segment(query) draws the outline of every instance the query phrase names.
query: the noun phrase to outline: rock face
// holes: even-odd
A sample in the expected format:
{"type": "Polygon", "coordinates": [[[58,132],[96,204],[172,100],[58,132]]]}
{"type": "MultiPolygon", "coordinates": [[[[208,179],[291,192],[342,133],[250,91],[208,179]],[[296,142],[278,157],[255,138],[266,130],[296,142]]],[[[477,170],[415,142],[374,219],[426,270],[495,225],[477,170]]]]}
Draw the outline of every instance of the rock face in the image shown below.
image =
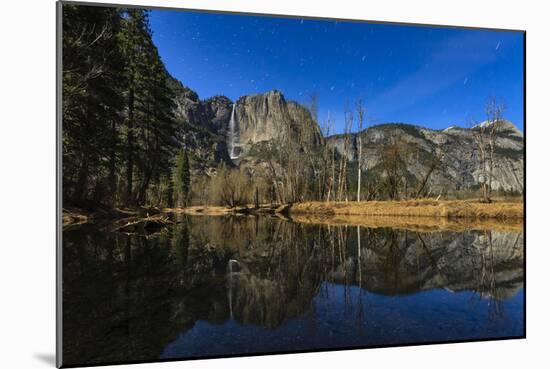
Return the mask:
{"type": "MultiPolygon", "coordinates": [[[[400,253],[399,257],[391,252],[391,248],[375,248],[366,250],[360,266],[366,270],[365,284],[370,290],[385,294],[401,294],[421,290],[428,290],[436,288],[444,288],[454,291],[477,289],[498,299],[503,299],[514,295],[523,282],[523,246],[524,242],[523,233],[491,231],[469,231],[461,233],[448,232],[419,234],[403,232],[395,232],[389,236],[380,234],[375,243],[384,242],[389,245],[408,245],[405,250],[398,246],[400,253]],[[492,275],[488,278],[484,278],[488,273],[492,275]],[[499,282],[492,286],[491,281],[499,282]]],[[[358,260],[353,260],[347,268],[348,277],[352,276],[358,260]]],[[[336,281],[344,280],[343,269],[333,275],[336,281]]]]}
{"type": "Polygon", "coordinates": [[[180,122],[192,125],[199,125],[207,123],[207,117],[205,113],[205,109],[196,92],[185,86],[180,82],[174,79],[171,79],[169,85],[175,96],[174,100],[176,105],[175,112],[176,117],[180,122]]]}
{"type": "MultiPolygon", "coordinates": [[[[381,172],[382,152],[381,147],[396,142],[403,148],[402,156],[406,165],[407,175],[418,182],[424,179],[436,157],[441,155],[441,160],[428,178],[427,185],[433,192],[447,191],[472,190],[478,188],[481,175],[480,156],[475,140],[475,135],[479,127],[468,129],[453,126],[441,131],[405,124],[385,124],[371,127],[358,134],[351,134],[349,148],[344,152],[344,135],[335,135],[328,138],[327,143],[351,161],[357,163],[359,136],[361,136],[363,157],[362,166],[366,172],[381,172]]],[[[494,152],[494,170],[492,188],[496,190],[523,192],[524,175],[523,171],[524,163],[523,152],[524,146],[522,133],[510,122],[505,121],[499,126],[494,152]]]]}
{"type": "MultiPolygon", "coordinates": [[[[354,285],[378,294],[396,296],[443,288],[449,291],[474,291],[484,297],[501,300],[514,296],[523,285],[524,235],[520,232],[491,231],[439,232],[418,232],[385,228],[364,229],[359,239],[355,229],[339,228],[343,233],[330,232],[326,226],[306,225],[270,219],[248,219],[230,225],[225,223],[223,227],[227,233],[220,236],[218,227],[225,219],[217,218],[207,225],[192,218],[192,243],[205,243],[204,235],[208,235],[208,246],[223,255],[222,250],[231,248],[231,258],[238,260],[239,268],[235,269],[231,279],[227,285],[231,290],[232,311],[234,318],[241,322],[275,328],[287,319],[299,316],[307,309],[322,283],[329,282],[344,285],[354,285]],[[273,237],[267,229],[276,229],[277,236],[273,237]],[[334,259],[333,246],[340,255],[334,259]]],[[[205,248],[194,244],[200,250],[205,248]]],[[[204,273],[210,275],[205,268],[204,273]]]]}
{"type": "Polygon", "coordinates": [[[203,173],[209,173],[221,163],[232,163],[228,155],[224,129],[225,123],[231,110],[231,102],[228,98],[220,96],[211,98],[205,101],[201,101],[196,93],[183,85],[179,81],[172,79],[169,85],[173,92],[176,107],[174,112],[178,125],[178,135],[177,139],[182,147],[186,148],[190,154],[194,164],[194,169],[203,173]]]}
{"type": "Polygon", "coordinates": [[[187,148],[192,153],[194,161],[205,172],[210,171],[221,162],[232,165],[245,161],[257,159],[252,149],[266,143],[278,145],[284,145],[287,140],[293,140],[301,145],[316,146],[323,144],[324,140],[317,124],[312,118],[310,112],[304,107],[296,102],[286,100],[281,92],[273,90],[262,94],[241,97],[234,103],[225,96],[217,96],[201,101],[196,93],[183,85],[179,81],[171,80],[171,87],[174,92],[176,105],[175,115],[180,127],[180,135],[178,139],[183,147],[187,148]],[[236,160],[232,160],[229,155],[229,124],[233,108],[235,103],[235,143],[238,148],[236,160]]]}
{"type": "Polygon", "coordinates": [[[321,145],[322,137],[318,124],[313,120],[309,111],[304,107],[293,101],[287,102],[280,91],[271,91],[263,94],[241,97],[236,104],[236,125],[239,143],[241,147],[241,156],[247,156],[253,146],[260,143],[273,141],[282,145],[287,140],[299,139],[303,145],[321,145]]]}
{"type": "Polygon", "coordinates": [[[206,123],[217,133],[225,135],[230,117],[232,109],[233,102],[228,98],[224,96],[215,96],[204,101],[203,103],[206,115],[206,123]]]}
{"type": "MultiPolygon", "coordinates": [[[[344,135],[336,135],[324,138],[318,125],[312,117],[308,109],[296,102],[286,100],[281,92],[274,90],[262,94],[243,96],[235,102],[224,96],[217,96],[201,101],[195,92],[174,79],[169,83],[175,95],[176,109],[175,114],[180,126],[179,142],[191,152],[196,167],[207,174],[222,162],[230,165],[245,165],[253,171],[263,166],[262,151],[268,144],[271,148],[283,147],[291,142],[302,147],[318,147],[326,144],[335,148],[340,155],[345,155],[351,163],[357,164],[359,137],[361,137],[363,157],[362,168],[374,178],[384,175],[381,163],[383,146],[397,142],[403,149],[403,159],[405,163],[407,180],[413,187],[427,178],[426,187],[434,194],[445,192],[476,190],[479,186],[481,174],[480,157],[474,137],[480,125],[469,129],[452,126],[444,130],[434,130],[406,124],[386,124],[370,127],[359,133],[350,135],[350,145],[344,151],[344,135]],[[230,140],[229,125],[234,104],[235,104],[234,141],[230,140]],[[229,146],[232,141],[238,149],[233,160],[229,155],[229,146]],[[442,158],[428,176],[435,159],[442,158]]],[[[523,134],[510,122],[505,121],[499,126],[494,152],[494,174],[492,184],[494,190],[522,192],[524,179],[523,134]]]]}

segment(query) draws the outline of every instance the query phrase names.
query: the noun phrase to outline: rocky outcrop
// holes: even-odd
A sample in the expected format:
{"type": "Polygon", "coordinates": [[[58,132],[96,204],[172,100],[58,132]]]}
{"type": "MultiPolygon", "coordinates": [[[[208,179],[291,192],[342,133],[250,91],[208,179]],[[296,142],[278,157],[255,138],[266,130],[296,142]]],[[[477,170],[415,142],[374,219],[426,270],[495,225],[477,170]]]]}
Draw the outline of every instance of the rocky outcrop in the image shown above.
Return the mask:
{"type": "Polygon", "coordinates": [[[232,165],[238,163],[248,163],[258,161],[258,150],[251,150],[267,143],[278,145],[284,145],[287,139],[297,144],[305,146],[318,146],[324,142],[320,129],[311,116],[309,110],[296,102],[286,100],[281,92],[273,90],[262,94],[241,97],[234,103],[228,98],[224,96],[217,96],[201,101],[196,93],[183,85],[178,81],[172,80],[170,85],[175,95],[176,108],[174,112],[180,128],[178,139],[183,147],[187,147],[192,154],[195,163],[205,172],[209,172],[221,162],[232,165]],[[229,155],[229,125],[233,107],[235,103],[235,136],[238,156],[232,160],[229,155]]]}
{"type": "Polygon", "coordinates": [[[208,121],[204,107],[196,92],[185,86],[179,81],[172,79],[169,82],[169,87],[172,91],[174,95],[175,109],[174,113],[177,119],[181,123],[186,123],[192,125],[206,125],[208,121]]]}
{"type": "Polygon", "coordinates": [[[347,265],[341,265],[332,275],[333,281],[342,282],[347,278],[352,280],[357,273],[356,268],[363,268],[364,283],[360,284],[372,291],[388,295],[412,293],[421,290],[444,288],[451,291],[476,290],[481,293],[499,299],[512,297],[523,284],[523,248],[524,242],[523,233],[491,231],[469,231],[461,233],[447,232],[435,233],[393,232],[385,233],[374,233],[376,245],[388,245],[364,249],[364,259],[350,258],[347,265]]]}
{"type": "Polygon", "coordinates": [[[204,173],[209,173],[221,163],[231,163],[227,150],[223,122],[227,119],[227,109],[230,113],[231,101],[224,97],[214,97],[205,101],[201,101],[196,93],[175,79],[171,79],[169,85],[174,94],[175,108],[174,113],[178,126],[177,139],[181,146],[187,149],[193,161],[194,170],[204,173]]]}
{"type": "Polygon", "coordinates": [[[228,98],[224,96],[215,96],[204,101],[203,104],[206,116],[206,124],[210,126],[214,132],[221,134],[226,135],[227,131],[228,123],[229,122],[232,109],[233,102],[228,98]]]}
{"type": "MultiPolygon", "coordinates": [[[[292,142],[305,150],[327,144],[335,148],[340,155],[345,155],[351,163],[357,163],[358,143],[361,136],[363,157],[362,168],[374,179],[385,176],[381,164],[383,154],[381,148],[393,142],[398,142],[403,149],[402,156],[406,167],[405,180],[412,189],[427,178],[425,186],[433,195],[473,190],[479,187],[481,174],[479,155],[474,135],[481,125],[491,124],[486,122],[470,129],[453,126],[443,130],[436,130],[405,124],[384,124],[370,127],[357,134],[350,134],[350,145],[344,151],[344,135],[336,135],[324,139],[319,127],[307,108],[294,101],[287,101],[282,93],[275,90],[256,95],[242,96],[235,102],[224,96],[217,96],[203,100],[192,90],[173,79],[169,85],[174,92],[176,105],[175,114],[180,127],[178,141],[191,152],[196,167],[207,174],[221,162],[231,165],[244,165],[253,173],[265,166],[265,155],[268,146],[269,152],[292,142]],[[234,103],[235,109],[233,142],[237,148],[233,159],[229,154],[229,126],[234,103]],[[429,170],[440,156],[434,171],[429,170]]],[[[495,147],[494,174],[492,185],[494,190],[522,192],[524,179],[523,135],[511,122],[505,121],[499,128],[495,147]]]]}
{"type": "MultiPolygon", "coordinates": [[[[382,147],[397,141],[402,149],[402,157],[405,163],[408,180],[422,181],[437,157],[441,155],[441,160],[428,178],[427,186],[433,193],[473,190],[478,187],[481,174],[479,154],[475,139],[475,134],[479,127],[469,129],[453,126],[443,130],[434,130],[406,124],[384,124],[371,127],[357,134],[351,134],[349,147],[344,152],[344,135],[335,135],[328,138],[327,142],[341,154],[346,156],[352,162],[357,162],[358,144],[358,134],[361,137],[363,151],[362,167],[368,173],[383,175],[381,165],[383,152],[382,147]]],[[[494,175],[492,184],[493,190],[523,192],[524,175],[523,171],[524,163],[523,153],[524,145],[522,133],[510,122],[505,121],[498,130],[495,146],[494,175]]]]}
{"type": "Polygon", "coordinates": [[[275,142],[281,145],[287,140],[298,140],[301,145],[321,145],[322,137],[318,124],[313,120],[309,111],[301,105],[292,101],[287,102],[281,92],[275,90],[262,94],[241,97],[236,104],[236,127],[238,134],[238,140],[241,147],[241,156],[247,156],[254,145],[264,142],[275,142]]]}

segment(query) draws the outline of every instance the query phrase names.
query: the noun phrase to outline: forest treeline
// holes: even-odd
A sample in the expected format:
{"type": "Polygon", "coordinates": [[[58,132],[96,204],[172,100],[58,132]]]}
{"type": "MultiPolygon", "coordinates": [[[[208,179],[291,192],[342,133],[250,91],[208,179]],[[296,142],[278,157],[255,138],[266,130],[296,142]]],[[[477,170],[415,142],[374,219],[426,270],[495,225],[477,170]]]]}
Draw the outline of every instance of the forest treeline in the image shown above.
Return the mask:
{"type": "MultiPolygon", "coordinates": [[[[173,174],[174,160],[178,146],[176,138],[177,127],[174,117],[173,97],[168,84],[169,75],[152,40],[147,11],[139,9],[123,9],[69,5],[63,5],[63,47],[62,51],[63,73],[62,107],[63,121],[63,194],[65,203],[82,205],[91,204],[143,204],[147,197],[156,197],[168,203],[173,203],[173,174]]],[[[180,157],[181,163],[186,158],[180,157]]]]}
{"type": "MultiPolygon", "coordinates": [[[[357,157],[351,160],[321,138],[317,141],[310,136],[316,132],[287,124],[286,135],[255,145],[250,152],[260,163],[236,166],[231,161],[221,162],[214,171],[197,170],[195,147],[182,147],[181,135],[188,125],[176,117],[174,80],[167,71],[154,44],[147,10],[74,5],[64,4],[63,9],[63,42],[62,55],[63,71],[62,106],[63,194],[64,204],[83,207],[110,206],[150,206],[169,207],[193,204],[223,205],[233,207],[252,203],[258,206],[262,203],[289,203],[307,201],[395,200],[436,195],[428,185],[430,177],[440,165],[446,154],[441,147],[432,147],[431,152],[422,151],[418,146],[395,137],[377,148],[378,163],[367,171],[362,139],[361,131],[367,126],[366,109],[361,99],[356,100],[353,109],[346,109],[341,152],[356,151],[357,157]],[[419,177],[412,174],[406,164],[418,160],[419,155],[428,155],[428,170],[419,177]]],[[[496,137],[504,108],[493,100],[487,107],[487,121],[496,124],[476,126],[475,138],[482,176],[476,189],[484,202],[490,202],[495,158],[496,137]]],[[[304,122],[312,120],[318,125],[317,98],[313,95],[307,109],[300,110],[304,122]]],[[[323,123],[321,136],[329,137],[333,122],[329,119],[323,123]]]]}
{"type": "MultiPolygon", "coordinates": [[[[153,41],[147,11],[140,9],[125,9],[63,5],[63,189],[64,203],[80,206],[121,205],[185,206],[192,201],[207,204],[235,206],[253,202],[292,202],[315,199],[339,200],[348,199],[348,182],[354,178],[349,171],[347,160],[325,145],[313,147],[304,144],[303,132],[297,132],[293,140],[268,142],[264,153],[267,170],[252,177],[250,172],[242,168],[236,168],[230,163],[220,163],[214,176],[192,170],[189,156],[194,155],[180,147],[178,134],[184,122],[178,122],[174,115],[174,91],[170,89],[171,77],[166,70],[153,41]]],[[[312,101],[310,111],[316,121],[316,101],[312,101]]]]}

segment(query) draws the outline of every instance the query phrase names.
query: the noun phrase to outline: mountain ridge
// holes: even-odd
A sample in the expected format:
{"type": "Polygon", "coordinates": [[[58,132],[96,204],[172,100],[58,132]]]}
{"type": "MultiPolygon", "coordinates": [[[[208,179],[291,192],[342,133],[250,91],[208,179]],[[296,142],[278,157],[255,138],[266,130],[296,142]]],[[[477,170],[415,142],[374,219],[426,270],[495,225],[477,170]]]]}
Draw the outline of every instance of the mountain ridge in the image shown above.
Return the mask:
{"type": "MultiPolygon", "coordinates": [[[[302,151],[318,152],[326,144],[340,156],[345,156],[351,165],[357,165],[359,136],[362,140],[362,169],[375,180],[383,177],[381,148],[398,141],[408,148],[403,160],[406,168],[403,175],[405,182],[414,187],[426,177],[426,185],[433,194],[475,190],[479,187],[481,172],[478,149],[475,140],[476,131],[484,122],[469,128],[454,125],[444,129],[431,129],[417,124],[399,123],[383,123],[367,127],[360,132],[335,134],[325,137],[320,127],[307,108],[298,102],[286,99],[281,91],[275,90],[239,97],[235,102],[222,94],[201,100],[196,92],[174,79],[175,89],[176,115],[181,125],[181,144],[192,151],[196,164],[205,173],[212,174],[219,163],[225,163],[231,166],[245,166],[253,173],[262,166],[265,171],[265,146],[275,147],[276,152],[291,143],[303,146],[302,151]],[[234,104],[235,110],[234,142],[229,142],[229,125],[234,104]],[[231,144],[238,145],[237,155],[232,160],[227,153],[231,144]],[[436,156],[441,156],[441,162],[432,170],[436,156]],[[346,135],[349,139],[349,143],[344,150],[346,135]]],[[[499,128],[495,145],[495,166],[492,189],[519,193],[523,192],[523,134],[512,122],[505,120],[499,128]]]]}

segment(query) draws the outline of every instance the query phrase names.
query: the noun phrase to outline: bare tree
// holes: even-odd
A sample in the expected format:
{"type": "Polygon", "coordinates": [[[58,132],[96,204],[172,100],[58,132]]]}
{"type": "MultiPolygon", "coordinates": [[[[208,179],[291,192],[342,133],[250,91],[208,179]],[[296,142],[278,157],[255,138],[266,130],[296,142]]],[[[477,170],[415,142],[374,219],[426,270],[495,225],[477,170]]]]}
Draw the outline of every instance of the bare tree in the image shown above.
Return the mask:
{"type": "MultiPolygon", "coordinates": [[[[333,172],[333,167],[330,165],[333,164],[333,148],[326,140],[322,150],[322,175],[321,182],[322,190],[319,195],[319,200],[325,198],[326,193],[326,201],[329,201],[331,194],[334,181],[333,172]]],[[[327,119],[323,122],[322,133],[325,139],[329,137],[331,132],[332,127],[332,123],[330,117],[330,110],[327,114],[327,119]]]]}
{"type": "MultiPolygon", "coordinates": [[[[292,203],[302,201],[309,196],[310,192],[309,184],[317,182],[315,178],[311,181],[307,179],[318,175],[316,154],[311,144],[314,139],[312,131],[302,127],[289,120],[283,134],[278,135],[271,145],[267,147],[269,160],[267,161],[268,167],[267,175],[274,187],[279,203],[292,203]]],[[[298,110],[298,119],[304,122],[311,119],[310,112],[306,110],[298,110]]]]}
{"type": "Polygon", "coordinates": [[[229,169],[222,165],[217,170],[216,176],[212,181],[212,191],[219,202],[231,208],[246,205],[249,199],[248,195],[251,191],[251,183],[250,179],[243,169],[229,169]]]}
{"type": "Polygon", "coordinates": [[[488,124],[489,124],[488,130],[489,140],[488,138],[489,150],[489,166],[488,191],[489,201],[491,196],[492,190],[492,182],[494,175],[494,150],[496,142],[497,134],[500,130],[503,124],[503,114],[505,109],[504,105],[499,103],[493,96],[488,102],[485,109],[488,124]]]}
{"type": "MultiPolygon", "coordinates": [[[[335,145],[330,145],[326,144],[323,151],[323,158],[325,171],[326,197],[327,202],[336,197],[337,191],[335,187],[336,183],[336,170],[335,145]]],[[[327,137],[331,134],[333,122],[330,116],[330,110],[327,114],[327,119],[325,123],[324,132],[324,136],[327,137]]]]}
{"type": "Polygon", "coordinates": [[[401,180],[400,171],[400,159],[399,148],[397,144],[391,144],[384,150],[382,164],[385,171],[386,177],[385,185],[388,196],[391,200],[398,199],[398,191],[401,180]]]}
{"type": "Polygon", "coordinates": [[[209,195],[208,191],[211,179],[205,174],[201,175],[197,175],[192,178],[192,186],[191,188],[192,194],[191,198],[196,199],[197,204],[206,204],[209,199],[209,195]]]}
{"type": "Polygon", "coordinates": [[[360,200],[361,181],[362,163],[362,131],[363,127],[364,117],[365,110],[363,104],[362,99],[358,99],[356,103],[356,107],[358,118],[358,131],[356,136],[358,149],[358,171],[357,176],[358,180],[357,187],[357,202],[361,201],[360,200]]]}
{"type": "MultiPolygon", "coordinates": [[[[305,189],[311,191],[308,197],[316,199],[322,199],[324,190],[325,160],[325,144],[322,130],[317,131],[316,128],[301,130],[299,134],[300,145],[310,168],[304,166],[303,170],[311,172],[305,174],[312,179],[305,184],[311,185],[305,189]],[[311,145],[318,142],[321,145],[311,145]]],[[[318,116],[318,95],[315,93],[311,93],[307,111],[301,119],[305,122],[312,120],[315,127],[319,127],[318,116]]]]}
{"type": "Polygon", "coordinates": [[[399,200],[399,189],[404,183],[403,179],[406,173],[406,166],[405,159],[408,154],[408,145],[400,140],[397,139],[393,139],[389,144],[381,146],[379,155],[381,159],[381,166],[385,175],[384,181],[382,183],[389,199],[394,200],[399,200]]]}
{"type": "Polygon", "coordinates": [[[445,155],[445,152],[441,149],[434,146],[432,149],[432,156],[431,154],[432,159],[429,166],[427,171],[414,194],[416,198],[425,196],[427,182],[434,171],[442,162],[445,155]]]}
{"type": "Polygon", "coordinates": [[[487,187],[488,186],[487,177],[487,160],[486,149],[487,133],[486,135],[487,124],[483,123],[476,125],[472,128],[474,132],[474,137],[478,152],[478,157],[480,172],[481,172],[478,180],[480,184],[481,196],[481,202],[490,202],[489,195],[487,187]]]}
{"type": "Polygon", "coordinates": [[[481,190],[481,201],[486,202],[491,202],[492,182],[494,175],[494,152],[496,143],[497,135],[503,124],[503,113],[505,109],[503,105],[498,103],[494,97],[487,102],[485,109],[487,120],[484,122],[473,127],[475,141],[478,151],[479,163],[481,174],[479,179],[481,190]]]}
{"type": "Polygon", "coordinates": [[[347,155],[349,151],[350,147],[350,141],[351,131],[353,124],[353,115],[346,107],[345,114],[345,124],[343,138],[343,151],[340,162],[338,181],[339,179],[338,192],[338,200],[342,201],[343,198],[347,203],[348,199],[347,174],[347,168],[348,160],[347,155]]]}

